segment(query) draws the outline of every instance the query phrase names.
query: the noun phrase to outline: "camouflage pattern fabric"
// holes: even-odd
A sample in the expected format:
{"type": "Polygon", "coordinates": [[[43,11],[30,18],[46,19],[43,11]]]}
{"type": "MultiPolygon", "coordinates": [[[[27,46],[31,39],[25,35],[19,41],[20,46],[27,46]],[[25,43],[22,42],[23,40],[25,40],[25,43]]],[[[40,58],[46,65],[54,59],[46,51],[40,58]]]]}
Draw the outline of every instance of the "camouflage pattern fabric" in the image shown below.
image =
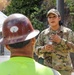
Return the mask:
{"type": "Polygon", "coordinates": [[[41,54],[42,58],[44,58],[44,65],[51,67],[57,70],[73,71],[72,70],[72,65],[71,67],[72,62],[71,64],[70,52],[74,52],[74,49],[73,48],[68,46],[67,43],[68,42],[72,43],[73,46],[74,44],[74,37],[73,39],[74,35],[73,31],[68,28],[64,27],[65,26],[60,26],[60,28],[56,31],[54,31],[49,28],[46,29],[41,32],[38,37],[36,43],[36,47],[35,45],[36,49],[35,52],[38,56],[39,58],[41,54]],[[42,50],[41,49],[45,46],[43,45],[47,44],[50,38],[51,34],[54,34],[52,33],[57,33],[62,39],[61,43],[58,44],[53,42],[54,50],[56,51],[52,52],[46,52],[42,50]]]}

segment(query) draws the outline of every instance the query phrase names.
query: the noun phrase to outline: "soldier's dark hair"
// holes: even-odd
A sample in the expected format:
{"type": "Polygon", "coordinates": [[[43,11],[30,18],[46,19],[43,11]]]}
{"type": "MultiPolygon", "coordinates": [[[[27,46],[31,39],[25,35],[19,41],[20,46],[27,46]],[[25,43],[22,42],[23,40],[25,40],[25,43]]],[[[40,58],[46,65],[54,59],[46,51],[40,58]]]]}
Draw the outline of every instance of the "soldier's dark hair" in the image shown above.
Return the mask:
{"type": "Polygon", "coordinates": [[[9,44],[10,47],[15,48],[21,48],[27,45],[30,41],[31,40],[26,40],[28,41],[25,41],[13,44],[9,44]]]}
{"type": "Polygon", "coordinates": [[[63,23],[62,21],[59,21],[59,24],[60,26],[64,24],[63,23]]]}

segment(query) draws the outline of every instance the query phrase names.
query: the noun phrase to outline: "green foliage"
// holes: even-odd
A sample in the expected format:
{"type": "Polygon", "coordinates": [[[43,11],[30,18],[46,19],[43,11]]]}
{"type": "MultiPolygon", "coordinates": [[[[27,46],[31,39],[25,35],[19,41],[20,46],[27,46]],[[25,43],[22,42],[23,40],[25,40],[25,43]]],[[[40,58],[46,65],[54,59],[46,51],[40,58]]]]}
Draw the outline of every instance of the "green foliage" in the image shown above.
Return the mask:
{"type": "Polygon", "coordinates": [[[66,1],[68,8],[69,6],[70,11],[74,11],[74,0],[68,0],[66,1]]]}
{"type": "Polygon", "coordinates": [[[69,23],[70,27],[68,28],[71,28],[74,32],[74,0],[67,0],[66,2],[68,9],[69,7],[70,12],[70,16],[71,18],[69,23]]]}
{"type": "Polygon", "coordinates": [[[71,18],[72,16],[70,24],[70,28],[74,31],[74,13],[70,13],[71,18]]]}
{"type": "Polygon", "coordinates": [[[9,15],[15,13],[21,13],[27,16],[27,18],[28,16],[31,21],[34,27],[35,28],[40,30],[41,31],[46,28],[47,22],[46,14],[47,12],[51,7],[51,6],[54,7],[55,1],[53,0],[11,0],[11,2],[9,6],[5,9],[4,13],[7,15],[9,15]],[[54,4],[53,5],[53,3],[54,3],[54,4]]]}
{"type": "MultiPolygon", "coordinates": [[[[7,15],[9,15],[15,13],[21,13],[27,16],[27,18],[28,16],[31,21],[34,27],[35,28],[40,30],[41,31],[47,27],[47,20],[46,16],[47,12],[50,8],[54,8],[56,5],[56,0],[11,0],[11,2],[9,6],[5,9],[4,13],[7,15]]],[[[67,6],[69,7],[70,11],[74,11],[74,0],[66,0],[67,6]]],[[[73,24],[71,21],[72,24],[70,25],[74,25],[73,24]]]]}
{"type": "MultiPolygon", "coordinates": [[[[21,13],[25,15],[30,18],[30,19],[32,23],[35,28],[40,30],[40,31],[44,29],[45,28],[43,23],[41,19],[44,14],[44,13],[47,14],[44,12],[42,11],[45,9],[41,8],[41,3],[42,5],[43,0],[11,0],[11,2],[9,6],[5,9],[4,13],[7,15],[9,15],[15,13],[21,13]]],[[[44,18],[45,18],[45,17],[44,16],[44,18]]]]}
{"type": "MultiPolygon", "coordinates": [[[[40,30],[41,31],[47,27],[47,20],[46,16],[47,12],[50,8],[54,8],[56,5],[56,0],[11,0],[11,2],[9,6],[5,9],[4,13],[7,15],[9,15],[15,13],[21,13],[27,16],[27,18],[28,16],[31,21],[34,27],[35,28],[40,30]]],[[[70,11],[74,11],[74,0],[66,0],[67,6],[69,7],[70,11]]],[[[70,25],[74,25],[73,24],[71,21],[72,24],[70,25]]]]}
{"type": "Polygon", "coordinates": [[[29,0],[11,0],[11,4],[7,7],[5,11],[7,14],[8,15],[12,14],[13,13],[22,13],[26,15],[27,14],[28,15],[35,11],[34,7],[38,6],[37,5],[37,4],[33,4],[37,2],[38,3],[39,0],[33,0],[35,1],[31,0],[33,1],[29,0]]]}

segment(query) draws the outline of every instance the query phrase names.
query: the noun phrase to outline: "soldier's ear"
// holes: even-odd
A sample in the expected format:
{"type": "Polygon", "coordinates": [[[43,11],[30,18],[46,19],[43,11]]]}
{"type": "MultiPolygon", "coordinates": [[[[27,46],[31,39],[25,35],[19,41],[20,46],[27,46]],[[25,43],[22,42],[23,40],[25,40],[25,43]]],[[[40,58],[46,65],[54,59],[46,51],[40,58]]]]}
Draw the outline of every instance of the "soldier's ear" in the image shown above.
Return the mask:
{"type": "Polygon", "coordinates": [[[61,16],[59,16],[59,22],[61,20],[61,16]]]}

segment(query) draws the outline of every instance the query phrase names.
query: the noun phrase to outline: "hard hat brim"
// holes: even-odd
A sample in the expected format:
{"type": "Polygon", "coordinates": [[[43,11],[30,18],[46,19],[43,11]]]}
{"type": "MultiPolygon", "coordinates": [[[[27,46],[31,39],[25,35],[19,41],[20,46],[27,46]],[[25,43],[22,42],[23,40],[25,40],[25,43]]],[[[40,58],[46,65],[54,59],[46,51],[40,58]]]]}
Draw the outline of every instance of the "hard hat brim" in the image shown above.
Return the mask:
{"type": "Polygon", "coordinates": [[[34,30],[31,32],[27,35],[26,34],[26,38],[25,35],[19,37],[6,39],[5,38],[1,38],[0,40],[0,44],[12,44],[24,41],[29,40],[35,37],[39,34],[39,30],[34,30]]]}

